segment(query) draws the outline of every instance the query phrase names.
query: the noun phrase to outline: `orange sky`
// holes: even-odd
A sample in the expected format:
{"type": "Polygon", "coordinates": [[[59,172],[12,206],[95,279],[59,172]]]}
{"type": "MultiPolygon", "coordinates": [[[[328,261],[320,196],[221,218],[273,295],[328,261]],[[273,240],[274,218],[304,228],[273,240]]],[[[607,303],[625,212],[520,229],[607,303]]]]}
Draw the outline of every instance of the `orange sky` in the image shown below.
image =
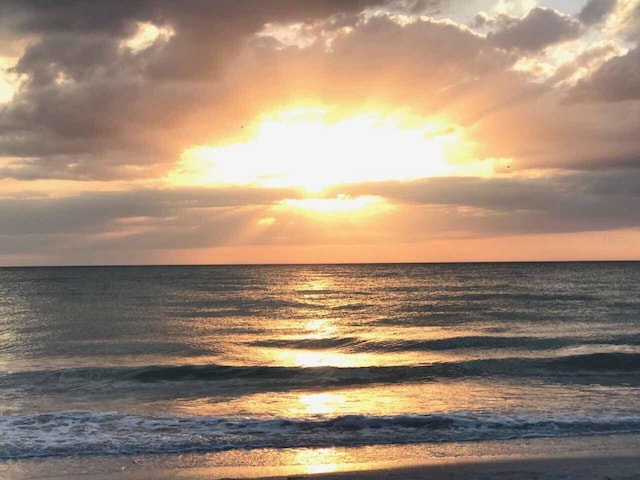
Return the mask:
{"type": "Polygon", "coordinates": [[[262,263],[583,260],[639,259],[640,251],[640,81],[640,0],[420,0],[251,0],[199,2],[129,2],[113,9],[100,2],[66,2],[44,8],[37,3],[9,0],[0,5],[0,265],[171,263],[262,263]]]}

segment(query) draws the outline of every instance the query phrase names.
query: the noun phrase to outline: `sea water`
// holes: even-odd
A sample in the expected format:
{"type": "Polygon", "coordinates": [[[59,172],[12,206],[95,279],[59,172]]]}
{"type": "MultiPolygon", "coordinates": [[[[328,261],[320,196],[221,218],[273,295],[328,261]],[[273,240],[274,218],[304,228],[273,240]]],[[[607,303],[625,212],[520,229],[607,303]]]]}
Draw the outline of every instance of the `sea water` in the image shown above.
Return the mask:
{"type": "Polygon", "coordinates": [[[0,459],[127,454],[155,454],[298,447],[333,447],[505,440],[541,437],[578,437],[640,432],[640,262],[603,263],[531,263],[250,266],[0,268],[0,459]]]}

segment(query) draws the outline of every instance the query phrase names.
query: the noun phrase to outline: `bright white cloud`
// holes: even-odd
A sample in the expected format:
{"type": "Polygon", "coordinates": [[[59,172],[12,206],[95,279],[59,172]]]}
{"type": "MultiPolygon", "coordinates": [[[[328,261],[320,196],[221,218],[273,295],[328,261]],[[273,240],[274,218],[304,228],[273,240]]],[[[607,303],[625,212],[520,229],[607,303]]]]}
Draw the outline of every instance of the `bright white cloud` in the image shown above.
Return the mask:
{"type": "Polygon", "coordinates": [[[139,52],[144,50],[159,42],[166,42],[175,34],[174,30],[168,26],[160,26],[147,22],[139,22],[135,33],[121,44],[135,52],[139,52]]]}

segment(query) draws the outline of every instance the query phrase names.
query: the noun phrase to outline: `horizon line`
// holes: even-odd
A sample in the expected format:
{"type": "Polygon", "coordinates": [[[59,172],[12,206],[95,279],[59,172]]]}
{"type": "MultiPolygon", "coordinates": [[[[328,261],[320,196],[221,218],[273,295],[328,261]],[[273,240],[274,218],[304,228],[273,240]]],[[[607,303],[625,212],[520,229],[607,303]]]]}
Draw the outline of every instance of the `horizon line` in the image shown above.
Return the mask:
{"type": "Polygon", "coordinates": [[[534,264],[557,263],[639,263],[640,259],[602,259],[598,260],[498,260],[456,261],[418,261],[412,262],[408,261],[370,262],[311,262],[289,263],[268,262],[262,263],[210,263],[142,264],[80,264],[40,265],[0,265],[1,269],[22,268],[107,268],[130,267],[136,268],[153,267],[247,267],[292,266],[337,266],[341,265],[348,266],[371,265],[452,265],[475,264],[534,264]]]}

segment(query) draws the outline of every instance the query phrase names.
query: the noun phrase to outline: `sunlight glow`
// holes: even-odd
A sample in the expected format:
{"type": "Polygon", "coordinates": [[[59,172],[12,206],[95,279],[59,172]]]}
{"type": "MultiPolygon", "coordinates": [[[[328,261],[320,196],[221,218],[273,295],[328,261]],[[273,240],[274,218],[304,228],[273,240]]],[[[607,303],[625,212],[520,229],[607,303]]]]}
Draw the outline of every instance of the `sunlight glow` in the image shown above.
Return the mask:
{"type": "Polygon", "coordinates": [[[335,350],[309,350],[295,349],[263,348],[260,353],[265,364],[281,366],[302,367],[357,367],[370,366],[376,362],[370,353],[348,353],[335,350]]]}
{"type": "Polygon", "coordinates": [[[343,354],[338,352],[310,351],[305,351],[301,352],[292,352],[293,359],[295,366],[308,367],[330,366],[339,367],[346,367],[355,366],[351,362],[348,354],[343,354]]]}
{"type": "Polygon", "coordinates": [[[315,449],[308,449],[296,450],[293,462],[296,465],[303,465],[305,474],[317,474],[334,472],[339,470],[343,465],[344,461],[341,457],[336,449],[332,448],[317,448],[315,449]]]}
{"type": "Polygon", "coordinates": [[[523,56],[511,67],[515,71],[525,72],[543,81],[547,80],[561,73],[560,77],[554,80],[565,85],[574,85],[580,80],[589,76],[603,64],[612,57],[624,54],[629,50],[616,41],[604,40],[598,42],[579,39],[578,40],[566,42],[551,46],[540,52],[531,56],[523,56]],[[575,59],[580,59],[579,63],[575,59]]]}
{"type": "Polygon", "coordinates": [[[328,337],[334,335],[338,332],[338,328],[335,323],[333,319],[317,319],[308,321],[304,326],[307,333],[306,338],[323,338],[328,337]]]}
{"type": "Polygon", "coordinates": [[[635,13],[638,6],[637,0],[618,0],[612,12],[607,16],[605,24],[602,29],[608,36],[612,36],[622,33],[632,23],[636,20],[635,13]]]}
{"type": "Polygon", "coordinates": [[[316,393],[312,394],[304,394],[300,395],[299,400],[303,407],[306,414],[319,415],[325,415],[335,413],[341,404],[344,404],[346,400],[344,395],[329,393],[316,393]]]}
{"type": "MultiPolygon", "coordinates": [[[[301,187],[310,192],[319,192],[329,186],[365,182],[414,179],[438,176],[478,174],[469,170],[470,166],[450,164],[445,159],[445,153],[459,143],[459,133],[446,126],[433,124],[408,125],[406,119],[385,117],[374,114],[364,114],[335,121],[330,120],[328,111],[320,108],[287,111],[267,117],[250,130],[255,134],[246,143],[235,143],[223,146],[197,146],[184,152],[180,163],[166,178],[172,185],[249,185],[263,187],[301,187]]],[[[345,208],[358,208],[356,203],[352,207],[342,204],[345,208]]],[[[320,204],[314,204],[322,211],[320,204]]]]}
{"type": "Polygon", "coordinates": [[[266,217],[258,220],[257,224],[261,226],[267,226],[275,224],[277,221],[277,219],[273,217],[266,217]]]}
{"type": "Polygon", "coordinates": [[[0,56],[0,105],[4,103],[9,103],[13,98],[20,83],[20,76],[14,73],[12,73],[11,68],[15,66],[17,60],[16,58],[12,58],[0,56]]]}
{"type": "Polygon", "coordinates": [[[381,205],[384,201],[381,197],[375,196],[360,196],[353,198],[344,195],[340,195],[335,198],[323,199],[325,198],[288,199],[281,201],[280,204],[286,207],[303,209],[321,213],[324,212],[351,212],[361,210],[372,207],[376,205],[381,205]]]}

